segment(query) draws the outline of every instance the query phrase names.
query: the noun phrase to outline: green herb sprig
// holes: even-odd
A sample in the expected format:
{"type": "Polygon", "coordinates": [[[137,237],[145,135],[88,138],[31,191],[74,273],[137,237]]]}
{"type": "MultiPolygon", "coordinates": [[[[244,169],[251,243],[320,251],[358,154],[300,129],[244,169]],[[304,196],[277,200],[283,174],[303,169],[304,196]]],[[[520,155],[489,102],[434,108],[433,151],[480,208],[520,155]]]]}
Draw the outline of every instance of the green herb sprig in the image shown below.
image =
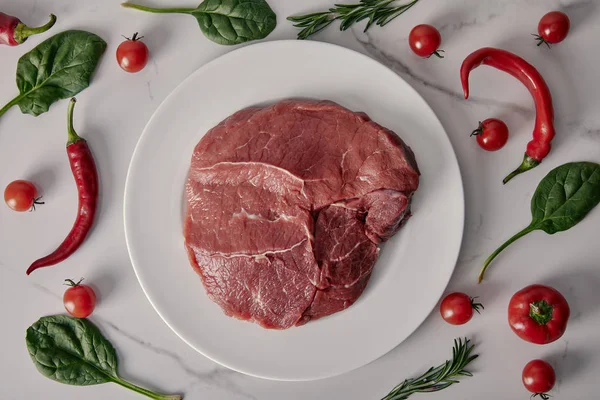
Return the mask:
{"type": "Polygon", "coordinates": [[[291,16],[286,19],[294,23],[294,26],[302,29],[298,34],[298,39],[304,40],[324,29],[336,20],[341,20],[340,30],[344,31],[351,27],[355,23],[368,19],[368,22],[364,30],[365,32],[374,24],[380,26],[384,26],[416,4],[420,0],[415,0],[403,5],[395,5],[396,0],[360,0],[360,2],[353,4],[336,4],[327,11],[314,13],[298,16],[291,16]]]}
{"type": "Polygon", "coordinates": [[[462,376],[472,376],[472,374],[464,369],[479,355],[471,355],[474,347],[466,337],[463,342],[462,338],[454,340],[453,354],[452,359],[437,367],[432,367],[424,374],[416,378],[406,379],[396,387],[386,396],[381,400],[404,400],[409,398],[412,394],[419,393],[428,393],[440,391],[456,383],[460,382],[456,379],[462,376]]]}

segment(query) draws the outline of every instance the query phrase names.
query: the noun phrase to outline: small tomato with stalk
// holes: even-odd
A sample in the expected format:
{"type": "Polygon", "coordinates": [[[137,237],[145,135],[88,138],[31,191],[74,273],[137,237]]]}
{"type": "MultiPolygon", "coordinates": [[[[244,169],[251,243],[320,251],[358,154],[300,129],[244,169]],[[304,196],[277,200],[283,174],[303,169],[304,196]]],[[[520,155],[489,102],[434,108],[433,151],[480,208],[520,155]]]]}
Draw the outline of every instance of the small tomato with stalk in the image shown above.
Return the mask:
{"type": "Polygon", "coordinates": [[[567,327],[567,323],[570,315],[570,309],[568,303],[562,294],[552,287],[536,284],[525,287],[514,294],[510,300],[508,308],[508,322],[513,331],[522,339],[529,342],[537,344],[547,344],[555,341],[563,335],[567,327]]]}
{"type": "Polygon", "coordinates": [[[476,297],[471,297],[464,293],[456,292],[447,295],[442,301],[440,305],[440,313],[443,319],[447,322],[454,325],[462,325],[469,321],[473,315],[473,310],[480,314],[480,309],[484,309],[484,306],[480,303],[476,302],[476,297]]]}
{"type": "Polygon", "coordinates": [[[546,393],[554,387],[556,379],[555,371],[549,363],[540,359],[536,359],[527,363],[522,372],[522,381],[527,390],[533,393],[532,398],[539,396],[542,400],[547,400],[551,397],[546,393]]]}
{"type": "Polygon", "coordinates": [[[477,142],[481,148],[487,151],[496,151],[502,148],[507,143],[509,134],[508,127],[502,120],[491,118],[480,122],[478,128],[471,133],[471,136],[476,136],[477,142]]]}
{"type": "Polygon", "coordinates": [[[148,47],[141,40],[144,36],[138,36],[137,32],[130,38],[125,37],[126,41],[122,42],[118,47],[116,53],[116,57],[120,67],[127,72],[133,73],[141,71],[147,63],[149,55],[148,47]]]}
{"type": "Polygon", "coordinates": [[[41,196],[38,195],[38,191],[36,187],[32,182],[24,180],[16,180],[7,185],[4,192],[4,198],[8,207],[15,211],[21,212],[28,211],[34,211],[36,205],[45,204],[41,200],[41,196]]]}
{"type": "Polygon", "coordinates": [[[441,42],[441,33],[434,27],[427,24],[422,24],[414,27],[409,34],[409,45],[414,53],[421,57],[428,58],[434,55],[440,58],[444,58],[440,53],[445,52],[439,49],[441,42]]]}
{"type": "Polygon", "coordinates": [[[553,11],[544,15],[541,19],[538,25],[538,35],[533,34],[538,42],[537,47],[545,43],[549,48],[551,44],[555,44],[563,41],[567,37],[570,27],[570,19],[565,13],[558,11],[553,11]]]}
{"type": "Polygon", "coordinates": [[[89,286],[81,283],[84,279],[82,278],[77,282],[67,278],[65,281],[65,285],[71,286],[65,292],[63,298],[64,306],[68,313],[77,318],[87,318],[93,311],[96,304],[96,296],[94,290],[89,286]]]}

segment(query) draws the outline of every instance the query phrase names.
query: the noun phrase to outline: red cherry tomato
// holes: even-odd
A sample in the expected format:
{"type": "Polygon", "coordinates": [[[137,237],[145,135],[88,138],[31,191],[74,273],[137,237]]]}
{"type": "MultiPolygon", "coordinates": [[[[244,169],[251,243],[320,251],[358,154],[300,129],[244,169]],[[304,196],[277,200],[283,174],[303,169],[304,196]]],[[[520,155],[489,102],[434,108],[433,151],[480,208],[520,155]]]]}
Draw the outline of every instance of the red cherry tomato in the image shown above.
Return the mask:
{"type": "Polygon", "coordinates": [[[6,203],[12,210],[22,212],[31,210],[35,210],[35,205],[45,204],[39,200],[42,198],[38,196],[38,191],[34,184],[31,182],[23,180],[17,180],[10,183],[6,188],[4,194],[4,198],[6,203]]]}
{"type": "Polygon", "coordinates": [[[138,37],[137,31],[130,40],[129,38],[118,46],[116,54],[117,61],[122,69],[131,73],[138,72],[144,68],[147,63],[149,54],[147,46],[141,41],[142,37],[138,37]]]}
{"type": "Polygon", "coordinates": [[[479,309],[485,307],[480,303],[476,303],[475,299],[463,293],[455,292],[446,296],[442,301],[440,305],[440,313],[443,319],[447,322],[454,325],[462,325],[469,321],[473,315],[473,310],[480,312],[479,309]]]}
{"type": "Polygon", "coordinates": [[[522,339],[529,342],[539,344],[545,344],[550,343],[560,338],[565,332],[570,314],[570,309],[566,300],[560,292],[553,288],[541,285],[531,285],[521,290],[514,294],[509,303],[508,310],[508,321],[513,331],[522,339]]]}
{"type": "Polygon", "coordinates": [[[522,381],[527,390],[544,399],[548,399],[550,397],[546,393],[554,387],[556,379],[555,372],[552,366],[544,360],[536,359],[527,363],[522,372],[522,381]]]}
{"type": "Polygon", "coordinates": [[[88,285],[81,284],[82,279],[76,283],[68,278],[65,283],[71,287],[65,291],[63,298],[64,306],[68,313],[77,318],[85,318],[93,312],[96,304],[96,296],[94,290],[88,285]]]}
{"type": "Polygon", "coordinates": [[[538,42],[538,46],[545,44],[549,46],[549,44],[555,44],[563,41],[568,34],[570,27],[570,22],[569,18],[565,13],[558,11],[553,11],[544,15],[541,19],[538,25],[538,35],[536,35],[538,42]]]}
{"type": "Polygon", "coordinates": [[[509,134],[507,125],[502,120],[491,118],[479,123],[478,128],[472,132],[471,136],[476,136],[477,142],[481,148],[487,151],[496,151],[504,147],[508,139],[509,134]]]}
{"type": "Polygon", "coordinates": [[[425,24],[414,26],[409,35],[409,44],[413,52],[419,56],[424,57],[430,57],[431,55],[435,55],[440,58],[444,57],[439,53],[444,51],[438,49],[441,43],[441,36],[438,30],[433,26],[425,24]]]}

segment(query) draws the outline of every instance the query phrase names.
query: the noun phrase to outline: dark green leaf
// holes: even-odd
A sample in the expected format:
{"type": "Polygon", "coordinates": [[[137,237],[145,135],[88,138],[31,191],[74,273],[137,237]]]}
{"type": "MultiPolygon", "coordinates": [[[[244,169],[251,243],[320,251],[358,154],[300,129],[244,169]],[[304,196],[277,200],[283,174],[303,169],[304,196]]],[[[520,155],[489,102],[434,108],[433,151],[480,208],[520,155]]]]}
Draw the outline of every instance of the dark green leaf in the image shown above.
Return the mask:
{"type": "Polygon", "coordinates": [[[277,23],[276,15],[265,0],[205,0],[196,8],[158,8],[129,3],[122,3],[124,7],[152,13],[169,14],[173,13],[182,14],[188,14],[194,16],[198,21],[200,28],[207,38],[219,44],[226,45],[233,45],[265,38],[275,29],[277,23]]]}
{"type": "Polygon", "coordinates": [[[205,36],[216,43],[224,45],[233,45],[243,43],[248,41],[262,39],[268,36],[276,28],[276,15],[265,0],[205,0],[196,10],[192,12],[205,36]]]}
{"type": "Polygon", "coordinates": [[[600,201],[600,165],[588,162],[578,162],[563,165],[551,171],[540,183],[532,199],[531,208],[533,220],[531,225],[550,234],[567,230],[581,221],[600,201]]]}
{"type": "Polygon", "coordinates": [[[71,30],[57,34],[46,40],[21,57],[18,63],[16,81],[20,94],[0,110],[0,116],[13,105],[18,105],[22,112],[36,116],[47,111],[51,104],[61,99],[70,98],[89,86],[90,80],[106,47],[106,42],[96,35],[88,32],[71,30]]]}
{"type": "Polygon", "coordinates": [[[164,395],[142,388],[120,378],[117,373],[117,355],[112,345],[101,333],[96,326],[87,320],[63,315],[43,317],[27,329],[26,342],[29,353],[37,369],[46,377],[65,384],[83,386],[112,382],[155,400],[181,400],[181,395],[164,395]]]}
{"type": "Polygon", "coordinates": [[[515,241],[535,230],[542,230],[548,234],[552,234],[570,229],[581,221],[600,201],[600,165],[589,162],[576,162],[565,164],[554,169],[540,182],[532,199],[531,205],[532,221],[529,226],[519,232],[509,239],[491,254],[485,262],[479,275],[479,282],[481,282],[488,267],[498,254],[515,241]]]}
{"type": "Polygon", "coordinates": [[[48,378],[70,385],[94,385],[118,380],[117,373],[117,359],[115,349],[93,324],[85,319],[80,319],[60,315],[44,317],[27,329],[26,340],[28,350],[31,357],[38,370],[48,378]]]}

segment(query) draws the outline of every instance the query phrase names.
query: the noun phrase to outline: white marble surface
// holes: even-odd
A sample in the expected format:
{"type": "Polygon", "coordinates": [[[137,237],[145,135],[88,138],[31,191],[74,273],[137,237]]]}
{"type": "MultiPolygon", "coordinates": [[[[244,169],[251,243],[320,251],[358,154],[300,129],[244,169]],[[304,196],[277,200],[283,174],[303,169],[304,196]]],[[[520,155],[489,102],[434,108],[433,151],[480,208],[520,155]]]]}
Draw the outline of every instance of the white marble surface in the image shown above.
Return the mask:
{"type": "MultiPolygon", "coordinates": [[[[62,313],[62,279],[84,277],[96,287],[100,302],[92,318],[119,350],[121,376],[164,392],[184,393],[186,399],[379,399],[400,381],[448,358],[453,337],[473,336],[481,357],[471,366],[475,376],[440,393],[415,395],[414,399],[528,399],[520,380],[521,367],[532,358],[548,358],[559,375],[553,398],[574,400],[594,398],[600,361],[600,248],[597,244],[600,224],[600,210],[596,210],[582,223],[571,231],[551,236],[537,232],[515,244],[497,260],[483,286],[475,284],[478,267],[493,248],[529,222],[529,200],[539,180],[551,169],[565,162],[581,160],[600,161],[600,107],[597,40],[600,36],[600,3],[594,0],[424,0],[384,29],[374,28],[364,35],[359,27],[343,33],[333,27],[314,38],[359,50],[389,66],[410,83],[428,101],[448,131],[462,168],[467,204],[466,231],[460,259],[448,290],[461,290],[480,297],[487,309],[462,328],[445,324],[435,311],[409,339],[380,359],[360,369],[332,379],[300,383],[273,382],[244,376],[220,367],[189,348],[160,319],[142,293],[128,259],[122,223],[123,189],[129,160],[142,129],[160,102],[188,75],[208,61],[234,48],[215,45],[201,35],[194,20],[185,16],[156,16],[121,9],[119,0],[42,1],[32,0],[4,0],[1,10],[35,24],[43,22],[51,11],[60,18],[53,32],[80,27],[97,33],[108,41],[108,49],[91,87],[80,94],[75,126],[93,148],[103,180],[98,222],[82,249],[58,267],[43,269],[28,277],[23,273],[31,260],[49,251],[72,226],[77,195],[64,154],[66,101],[53,106],[50,112],[35,119],[12,108],[0,121],[0,187],[17,178],[31,178],[39,184],[47,204],[34,213],[18,214],[0,206],[0,309],[2,313],[0,364],[0,398],[9,400],[42,398],[133,399],[138,396],[112,384],[81,388],[62,385],[41,377],[30,361],[24,342],[25,329],[42,315],[62,313]],[[463,101],[458,76],[459,65],[469,52],[485,45],[513,50],[538,67],[547,80],[555,99],[557,134],[552,152],[543,165],[503,187],[500,182],[506,172],[517,165],[531,134],[534,114],[530,96],[518,81],[491,68],[479,69],[472,78],[472,100],[463,101]],[[506,304],[514,291],[535,282],[551,284],[564,293],[571,305],[572,318],[565,336],[551,345],[535,346],[517,339],[506,323],[506,304]],[[531,36],[541,15],[553,9],[564,9],[572,19],[572,30],[567,40],[551,50],[535,47],[531,36]],[[130,76],[119,69],[113,57],[122,36],[142,32],[153,57],[144,71],[130,76]],[[419,23],[432,23],[441,30],[446,59],[421,60],[410,53],[406,39],[410,28],[419,23]],[[511,140],[501,152],[484,154],[468,136],[478,120],[490,117],[502,117],[511,129],[511,140]]],[[[296,31],[283,17],[329,6],[329,0],[269,0],[279,19],[279,26],[267,40],[294,38],[296,31]]],[[[0,49],[0,103],[15,96],[14,71],[18,57],[50,35],[43,35],[15,48],[0,49]]],[[[166,0],[152,0],[155,5],[176,4],[166,0]]],[[[392,318],[403,318],[401,304],[392,318]]],[[[182,0],[177,5],[196,4],[182,0]]]]}

